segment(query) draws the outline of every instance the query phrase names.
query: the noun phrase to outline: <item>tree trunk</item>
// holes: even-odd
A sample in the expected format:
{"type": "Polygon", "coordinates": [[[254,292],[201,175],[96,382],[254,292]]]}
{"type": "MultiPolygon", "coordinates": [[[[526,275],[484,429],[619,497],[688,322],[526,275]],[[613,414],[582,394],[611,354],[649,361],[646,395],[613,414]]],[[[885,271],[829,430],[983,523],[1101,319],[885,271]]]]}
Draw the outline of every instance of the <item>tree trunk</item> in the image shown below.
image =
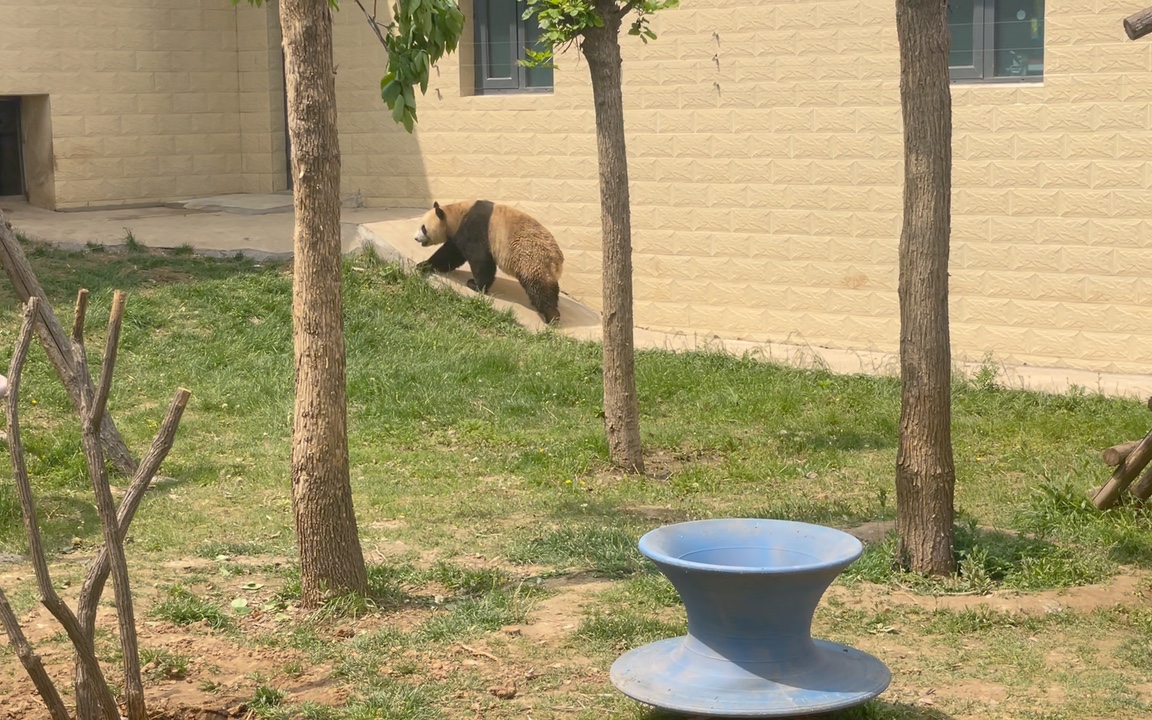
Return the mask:
{"type": "Polygon", "coordinates": [[[950,41],[945,0],[896,0],[896,13],[901,69],[900,89],[904,132],[905,169],[903,226],[899,246],[899,270],[901,405],[896,480],[901,559],[911,571],[942,576],[955,572],[953,538],[955,473],[950,434],[950,395],[951,365],[948,308],[948,269],[950,230],[951,106],[948,58],[950,41]]]}
{"type": "Polygon", "coordinates": [[[331,594],[367,592],[366,571],[358,537],[349,478],[347,435],[339,190],[340,170],[332,41],[332,18],[326,0],[281,0],[279,4],[283,36],[295,212],[293,309],[295,377],[295,401],[291,459],[292,501],[300,560],[303,607],[315,607],[331,594]]]}
{"type": "Polygon", "coordinates": [[[603,371],[605,425],[611,463],[625,470],[640,473],[644,471],[635,376],[633,327],[634,321],[628,173],[622,101],[622,64],[619,41],[622,16],[612,0],[598,0],[598,10],[605,21],[603,27],[584,31],[580,47],[588,62],[594,98],[597,137],[603,243],[603,371]]]}

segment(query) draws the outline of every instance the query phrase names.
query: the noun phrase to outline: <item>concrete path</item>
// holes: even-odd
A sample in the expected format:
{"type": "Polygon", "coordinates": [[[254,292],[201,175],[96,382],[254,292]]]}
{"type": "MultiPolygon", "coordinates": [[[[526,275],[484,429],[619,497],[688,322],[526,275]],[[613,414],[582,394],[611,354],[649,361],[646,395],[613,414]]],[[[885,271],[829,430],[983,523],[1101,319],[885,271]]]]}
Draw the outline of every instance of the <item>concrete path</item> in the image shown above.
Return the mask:
{"type": "MultiPolygon", "coordinates": [[[[289,256],[292,251],[293,218],[290,193],[264,195],[235,195],[190,199],[156,207],[60,212],[45,211],[22,202],[4,200],[0,206],[18,231],[31,238],[62,245],[82,247],[89,243],[123,245],[128,232],[144,246],[170,248],[188,245],[205,254],[245,253],[257,258],[289,256]]],[[[845,350],[778,343],[759,343],[691,333],[673,333],[635,328],[635,347],[679,351],[708,349],[801,367],[820,368],[841,374],[898,375],[898,357],[889,353],[845,350]]],[[[419,246],[413,239],[423,208],[343,208],[341,220],[342,249],[347,253],[372,244],[381,256],[410,266],[428,257],[433,250],[419,246]]],[[[1062,393],[1074,387],[1110,395],[1146,397],[1152,393],[1152,376],[1111,374],[1056,368],[1001,367],[998,380],[1003,386],[1062,393]]],[[[510,309],[525,327],[539,332],[546,327],[517,282],[500,272],[489,296],[497,309],[510,309]]],[[[556,331],[578,339],[596,341],[602,338],[599,313],[562,294],[560,306],[561,320],[556,331]]],[[[475,294],[465,286],[470,273],[463,269],[446,275],[429,275],[429,280],[464,294],[475,294]]],[[[980,363],[957,363],[957,369],[971,376],[981,368],[980,363]]]]}

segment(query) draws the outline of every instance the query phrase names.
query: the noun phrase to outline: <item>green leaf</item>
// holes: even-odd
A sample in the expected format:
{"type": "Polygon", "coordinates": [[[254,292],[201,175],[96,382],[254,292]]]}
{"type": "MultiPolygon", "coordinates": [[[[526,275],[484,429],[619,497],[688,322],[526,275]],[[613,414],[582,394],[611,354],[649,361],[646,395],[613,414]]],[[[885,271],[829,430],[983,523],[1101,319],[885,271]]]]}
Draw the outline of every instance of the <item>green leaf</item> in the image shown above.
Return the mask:
{"type": "Polygon", "coordinates": [[[401,85],[393,79],[382,90],[382,97],[388,106],[391,107],[401,93],[401,85]]]}

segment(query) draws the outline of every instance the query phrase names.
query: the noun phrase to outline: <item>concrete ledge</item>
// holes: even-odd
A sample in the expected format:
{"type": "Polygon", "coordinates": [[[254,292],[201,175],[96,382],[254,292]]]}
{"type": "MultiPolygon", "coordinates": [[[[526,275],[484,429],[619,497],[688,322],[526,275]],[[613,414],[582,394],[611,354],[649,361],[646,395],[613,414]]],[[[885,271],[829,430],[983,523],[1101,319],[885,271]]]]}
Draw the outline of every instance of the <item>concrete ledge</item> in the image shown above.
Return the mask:
{"type": "Polygon", "coordinates": [[[225,195],[186,199],[165,203],[165,207],[175,209],[184,209],[205,212],[227,212],[245,215],[259,215],[279,213],[292,213],[294,209],[293,202],[293,195],[289,190],[281,193],[225,195]]]}

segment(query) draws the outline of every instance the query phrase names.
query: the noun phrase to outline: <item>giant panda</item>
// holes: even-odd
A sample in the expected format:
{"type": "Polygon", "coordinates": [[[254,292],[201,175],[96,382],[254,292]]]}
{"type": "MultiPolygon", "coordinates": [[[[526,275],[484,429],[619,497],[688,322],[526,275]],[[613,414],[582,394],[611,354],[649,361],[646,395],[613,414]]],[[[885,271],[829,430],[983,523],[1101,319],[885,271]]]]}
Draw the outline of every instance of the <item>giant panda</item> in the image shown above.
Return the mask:
{"type": "Polygon", "coordinates": [[[442,245],[431,257],[416,266],[419,271],[449,272],[468,262],[473,276],[467,287],[484,294],[493,283],[497,267],[517,280],[524,289],[531,303],[549,325],[559,320],[559,281],[563,269],[564,257],[553,235],[536,220],[525,213],[508,206],[485,200],[473,200],[440,206],[438,202],[425,214],[415,238],[423,246],[442,245]]]}

